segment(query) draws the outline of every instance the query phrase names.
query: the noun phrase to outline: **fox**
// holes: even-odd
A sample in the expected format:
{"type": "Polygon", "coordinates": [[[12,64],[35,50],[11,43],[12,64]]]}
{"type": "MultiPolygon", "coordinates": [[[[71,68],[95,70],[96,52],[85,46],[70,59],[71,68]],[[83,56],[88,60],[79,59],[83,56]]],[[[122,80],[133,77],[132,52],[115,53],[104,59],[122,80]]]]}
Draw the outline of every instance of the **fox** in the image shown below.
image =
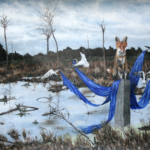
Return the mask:
{"type": "Polygon", "coordinates": [[[124,41],[119,41],[121,40],[117,37],[115,37],[116,44],[116,48],[117,48],[114,61],[114,65],[113,69],[107,69],[108,74],[109,73],[112,73],[113,76],[116,76],[118,74],[121,80],[122,79],[124,75],[125,80],[126,79],[128,71],[128,67],[127,62],[126,55],[127,39],[128,39],[126,35],[123,40],[124,41]]]}

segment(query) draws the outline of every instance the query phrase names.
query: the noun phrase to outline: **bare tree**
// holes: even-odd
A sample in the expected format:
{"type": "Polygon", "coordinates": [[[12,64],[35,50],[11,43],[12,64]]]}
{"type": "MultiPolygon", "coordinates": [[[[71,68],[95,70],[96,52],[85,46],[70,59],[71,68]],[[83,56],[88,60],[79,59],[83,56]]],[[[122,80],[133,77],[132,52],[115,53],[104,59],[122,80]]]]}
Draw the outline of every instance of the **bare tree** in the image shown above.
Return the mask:
{"type": "Polygon", "coordinates": [[[42,32],[41,34],[46,36],[47,46],[47,54],[48,56],[49,48],[49,41],[51,34],[51,29],[49,29],[49,26],[45,24],[41,24],[40,26],[42,27],[36,28],[42,32]]]}
{"type": "Polygon", "coordinates": [[[7,44],[6,31],[8,27],[10,24],[9,25],[10,20],[8,20],[6,15],[3,13],[2,18],[1,20],[0,18],[1,27],[5,28],[4,29],[4,36],[5,40],[6,54],[7,66],[8,68],[8,53],[7,44]]]}
{"type": "MultiPolygon", "coordinates": [[[[46,12],[45,8],[42,8],[40,11],[40,13],[41,17],[40,15],[41,22],[40,27],[36,28],[41,31],[41,34],[46,36],[47,47],[47,51],[48,65],[50,65],[49,50],[49,40],[51,36],[52,32],[52,30],[49,24],[45,18],[45,12],[46,12]]],[[[53,16],[51,16],[51,20],[53,20],[53,16]]]]}
{"type": "Polygon", "coordinates": [[[104,45],[105,41],[104,38],[104,34],[106,29],[106,25],[104,24],[104,20],[102,24],[97,23],[100,25],[100,26],[102,30],[103,35],[102,33],[103,41],[103,54],[104,68],[104,77],[106,74],[106,67],[105,54],[105,50],[104,45]]]}
{"type": "Polygon", "coordinates": [[[56,8],[54,8],[50,10],[50,8],[46,8],[45,18],[50,26],[51,27],[52,35],[55,41],[57,53],[57,62],[59,62],[58,49],[58,44],[56,39],[54,33],[56,30],[55,28],[54,30],[54,24],[53,19],[56,15],[57,13],[56,8]]]}
{"type": "Polygon", "coordinates": [[[90,61],[90,55],[89,44],[89,40],[87,35],[87,38],[88,47],[89,57],[89,63],[90,61]]]}
{"type": "Polygon", "coordinates": [[[8,42],[10,43],[12,51],[12,64],[13,62],[13,41],[8,42]]]}
{"type": "Polygon", "coordinates": [[[46,29],[46,31],[48,27],[48,31],[51,33],[55,41],[57,53],[57,61],[59,61],[58,50],[58,44],[56,39],[54,33],[56,30],[54,28],[54,24],[53,26],[54,22],[53,21],[55,16],[56,16],[57,13],[56,8],[53,8],[51,9],[47,7],[43,7],[40,12],[41,16],[41,18],[40,16],[41,20],[45,25],[44,24],[44,29],[46,29]]]}

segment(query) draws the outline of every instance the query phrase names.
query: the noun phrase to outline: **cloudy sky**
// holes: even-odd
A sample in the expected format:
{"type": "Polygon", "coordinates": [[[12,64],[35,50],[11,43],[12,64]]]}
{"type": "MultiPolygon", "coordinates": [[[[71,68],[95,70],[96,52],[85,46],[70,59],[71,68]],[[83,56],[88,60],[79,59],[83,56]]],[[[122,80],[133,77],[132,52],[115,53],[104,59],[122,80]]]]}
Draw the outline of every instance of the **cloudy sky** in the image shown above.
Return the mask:
{"type": "MultiPolygon", "coordinates": [[[[150,4],[149,0],[87,0],[47,0],[43,1],[37,0],[0,0],[0,8],[1,12],[0,16],[5,13],[10,21],[10,25],[7,30],[7,34],[8,46],[9,52],[11,52],[10,41],[13,41],[13,46],[15,51],[23,55],[27,53],[33,55],[33,48],[34,50],[34,54],[38,54],[40,52],[46,54],[46,41],[45,36],[40,34],[40,32],[36,29],[40,23],[40,15],[38,11],[41,7],[45,7],[50,6],[50,3],[57,8],[58,13],[54,19],[54,26],[56,30],[55,35],[58,42],[59,50],[63,50],[67,47],[71,47],[73,49],[77,49],[82,46],[87,47],[87,35],[89,39],[89,44],[90,48],[102,47],[102,32],[101,28],[97,23],[101,24],[103,20],[106,26],[105,37],[106,37],[105,46],[107,48],[110,46],[115,48],[115,37],[118,36],[122,40],[126,36],[128,36],[128,48],[134,47],[136,48],[140,47],[145,50],[144,45],[150,46],[150,4]]],[[[3,27],[0,27],[0,42],[5,49],[4,32],[3,27]]],[[[50,50],[56,52],[56,48],[55,43],[53,38],[51,37],[49,42],[50,50]]]]}

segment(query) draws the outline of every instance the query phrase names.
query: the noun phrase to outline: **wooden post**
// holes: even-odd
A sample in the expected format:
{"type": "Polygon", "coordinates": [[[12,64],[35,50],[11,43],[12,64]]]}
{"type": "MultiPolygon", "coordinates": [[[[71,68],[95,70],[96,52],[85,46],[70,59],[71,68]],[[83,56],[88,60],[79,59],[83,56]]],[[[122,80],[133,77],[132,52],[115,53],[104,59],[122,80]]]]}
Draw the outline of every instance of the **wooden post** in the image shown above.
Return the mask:
{"type": "Polygon", "coordinates": [[[128,80],[122,79],[119,85],[116,101],[115,117],[115,126],[117,127],[122,128],[130,124],[130,80],[128,80]]]}

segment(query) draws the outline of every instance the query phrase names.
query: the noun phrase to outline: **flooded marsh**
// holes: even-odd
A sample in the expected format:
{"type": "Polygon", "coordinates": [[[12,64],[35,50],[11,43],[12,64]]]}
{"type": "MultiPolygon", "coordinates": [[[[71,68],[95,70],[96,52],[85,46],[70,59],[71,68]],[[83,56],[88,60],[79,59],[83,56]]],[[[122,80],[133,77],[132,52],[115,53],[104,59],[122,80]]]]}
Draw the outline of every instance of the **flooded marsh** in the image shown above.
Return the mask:
{"type": "MultiPolygon", "coordinates": [[[[7,134],[10,129],[16,129],[20,134],[24,128],[27,132],[27,136],[33,137],[37,136],[41,137],[40,133],[41,129],[46,129],[47,131],[51,131],[58,136],[63,134],[68,133],[72,136],[76,135],[77,131],[65,121],[63,119],[55,118],[48,116],[41,116],[50,111],[49,104],[53,105],[54,102],[60,109],[67,109],[66,119],[78,128],[91,125],[98,124],[103,121],[107,119],[109,111],[109,102],[103,106],[97,107],[92,107],[87,105],[75,95],[63,86],[62,82],[49,81],[48,83],[30,83],[21,81],[15,82],[17,83],[0,84],[0,90],[1,88],[0,97],[1,101],[0,102],[0,122],[1,134],[7,137],[11,142],[12,138],[7,134]],[[65,90],[57,92],[47,91],[50,87],[57,84],[58,86],[60,83],[65,90]],[[8,111],[15,109],[15,110],[9,113],[1,114],[8,111]],[[5,98],[4,102],[2,100],[5,98]]],[[[137,110],[135,111],[131,110],[131,124],[135,125],[140,124],[140,119],[148,120],[150,116],[149,111],[149,105],[145,109],[141,110],[137,110]]],[[[78,88],[89,100],[97,104],[103,103],[106,98],[98,96],[93,93],[87,88],[78,88]]],[[[110,125],[114,126],[114,120],[112,120],[110,125]]],[[[137,98],[141,96],[137,95],[137,98]]]]}

